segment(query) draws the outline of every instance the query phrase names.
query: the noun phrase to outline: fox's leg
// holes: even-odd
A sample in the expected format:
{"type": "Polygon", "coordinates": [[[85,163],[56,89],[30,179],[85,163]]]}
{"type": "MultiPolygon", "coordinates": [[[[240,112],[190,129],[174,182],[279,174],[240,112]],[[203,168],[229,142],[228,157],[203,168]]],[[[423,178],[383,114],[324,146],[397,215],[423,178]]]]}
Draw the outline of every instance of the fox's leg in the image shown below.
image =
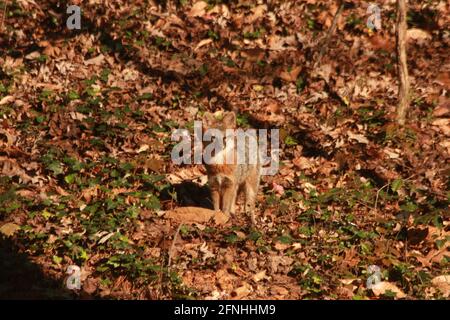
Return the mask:
{"type": "Polygon", "coordinates": [[[214,210],[215,211],[220,211],[220,195],[219,190],[211,190],[211,194],[214,210]]]}
{"type": "Polygon", "coordinates": [[[220,183],[214,179],[210,179],[209,183],[210,185],[210,190],[212,202],[213,206],[215,211],[220,211],[221,208],[220,203],[220,183]]]}
{"type": "Polygon", "coordinates": [[[245,213],[250,216],[252,224],[254,225],[256,224],[255,215],[255,208],[257,189],[255,189],[255,186],[250,183],[246,182],[244,186],[245,204],[245,213]]]}
{"type": "Polygon", "coordinates": [[[225,213],[230,214],[234,214],[235,212],[235,205],[237,194],[237,184],[233,181],[230,180],[223,184],[222,186],[222,211],[225,213]]]}
{"type": "Polygon", "coordinates": [[[244,184],[245,206],[245,213],[250,216],[252,224],[255,225],[256,223],[255,215],[256,199],[259,187],[259,181],[260,177],[257,171],[256,173],[249,176],[246,180],[244,184]]]}

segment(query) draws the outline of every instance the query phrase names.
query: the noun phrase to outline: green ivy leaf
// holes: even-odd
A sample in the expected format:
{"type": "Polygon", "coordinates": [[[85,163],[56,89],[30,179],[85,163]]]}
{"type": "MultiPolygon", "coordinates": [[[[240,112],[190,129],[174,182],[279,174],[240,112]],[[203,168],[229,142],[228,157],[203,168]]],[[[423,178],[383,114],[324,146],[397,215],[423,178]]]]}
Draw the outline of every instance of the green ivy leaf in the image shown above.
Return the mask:
{"type": "Polygon", "coordinates": [[[401,188],[403,184],[403,180],[401,179],[397,179],[392,182],[391,187],[394,192],[396,192],[401,188]]]}
{"type": "Polygon", "coordinates": [[[65,177],[64,179],[66,183],[70,184],[74,183],[75,179],[77,175],[74,173],[72,174],[70,174],[66,176],[65,177]]]}
{"type": "Polygon", "coordinates": [[[54,255],[53,258],[52,257],[54,263],[58,264],[58,265],[62,262],[63,258],[58,256],[54,255]]]}

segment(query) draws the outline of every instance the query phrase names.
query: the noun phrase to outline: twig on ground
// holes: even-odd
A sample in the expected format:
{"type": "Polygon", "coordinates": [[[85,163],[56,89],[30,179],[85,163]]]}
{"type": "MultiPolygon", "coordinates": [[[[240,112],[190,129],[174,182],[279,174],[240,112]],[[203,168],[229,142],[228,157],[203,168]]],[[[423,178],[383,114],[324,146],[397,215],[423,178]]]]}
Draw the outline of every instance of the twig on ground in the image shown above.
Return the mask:
{"type": "Polygon", "coordinates": [[[332,24],[329,29],[323,45],[322,46],[317,60],[314,65],[314,68],[318,66],[319,66],[320,63],[323,56],[325,52],[328,47],[331,37],[334,33],[337,23],[339,17],[344,7],[344,1],[339,1],[339,5],[338,9],[335,14],[333,19],[332,24]]]}
{"type": "Polygon", "coordinates": [[[2,22],[0,24],[0,30],[4,29],[3,28],[4,22],[6,18],[8,4],[5,0],[4,6],[5,5],[3,13],[2,22]]]}
{"type": "Polygon", "coordinates": [[[173,255],[173,251],[175,247],[175,244],[177,240],[180,230],[183,224],[181,222],[177,229],[173,238],[171,246],[169,251],[168,266],[168,271],[170,271],[171,264],[173,255]]]}

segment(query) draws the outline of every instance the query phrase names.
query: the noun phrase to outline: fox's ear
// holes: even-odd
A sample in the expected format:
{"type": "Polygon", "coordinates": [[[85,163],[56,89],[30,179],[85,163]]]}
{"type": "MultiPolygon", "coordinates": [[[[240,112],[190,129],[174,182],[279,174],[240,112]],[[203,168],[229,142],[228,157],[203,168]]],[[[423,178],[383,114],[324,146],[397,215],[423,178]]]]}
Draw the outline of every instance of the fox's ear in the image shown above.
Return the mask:
{"type": "Polygon", "coordinates": [[[223,117],[223,122],[226,126],[230,128],[234,128],[236,124],[236,117],[234,113],[235,112],[226,112],[223,117]]]}
{"type": "Polygon", "coordinates": [[[211,127],[216,121],[214,116],[215,115],[209,112],[205,112],[203,116],[203,127],[211,127]]]}

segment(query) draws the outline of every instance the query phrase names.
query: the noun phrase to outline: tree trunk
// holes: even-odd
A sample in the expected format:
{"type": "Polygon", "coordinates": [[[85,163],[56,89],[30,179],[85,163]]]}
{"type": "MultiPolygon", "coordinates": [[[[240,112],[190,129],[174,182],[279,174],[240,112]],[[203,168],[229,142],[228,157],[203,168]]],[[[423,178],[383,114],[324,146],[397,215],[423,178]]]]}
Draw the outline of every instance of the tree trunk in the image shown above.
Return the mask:
{"type": "Polygon", "coordinates": [[[407,30],[406,11],[407,13],[406,4],[406,0],[397,0],[397,46],[398,66],[399,88],[398,98],[399,98],[397,110],[397,121],[399,125],[405,125],[406,114],[409,108],[409,79],[407,66],[406,45],[407,40],[406,37],[407,30]]]}

